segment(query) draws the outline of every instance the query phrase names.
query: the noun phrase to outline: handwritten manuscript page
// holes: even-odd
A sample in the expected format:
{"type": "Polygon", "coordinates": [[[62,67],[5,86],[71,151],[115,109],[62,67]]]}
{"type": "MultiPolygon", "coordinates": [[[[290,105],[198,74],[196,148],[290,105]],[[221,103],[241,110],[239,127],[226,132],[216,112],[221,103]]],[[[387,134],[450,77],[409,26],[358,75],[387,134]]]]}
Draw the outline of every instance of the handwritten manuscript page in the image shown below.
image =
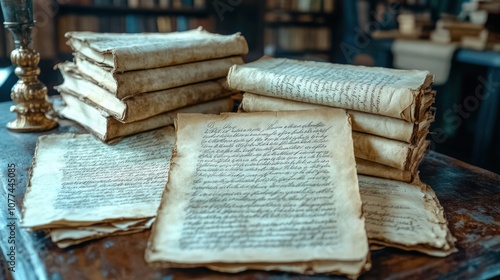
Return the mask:
{"type": "Polygon", "coordinates": [[[141,219],[155,216],[168,176],[169,162],[174,139],[172,127],[130,137],[115,145],[106,145],[88,134],[65,134],[41,136],[38,141],[29,182],[24,201],[23,218],[22,225],[33,229],[62,227],[70,225],[89,225],[121,219],[141,219]],[[147,181],[145,171],[148,170],[147,181]]]}
{"type": "MultiPolygon", "coordinates": [[[[417,123],[412,123],[399,119],[368,113],[351,110],[348,110],[352,120],[352,127],[354,131],[375,135],[412,144],[416,144],[423,136],[427,134],[430,124],[434,119],[434,115],[432,111],[427,112],[423,122],[417,123]]],[[[328,106],[300,102],[249,93],[245,93],[241,102],[240,109],[245,112],[277,111],[296,110],[303,110],[324,108],[328,108],[328,106]]]]}
{"type": "Polygon", "coordinates": [[[414,250],[435,256],[446,256],[456,251],[454,244],[455,240],[448,229],[443,209],[439,203],[436,196],[430,187],[418,181],[411,185],[401,182],[365,176],[359,176],[359,184],[363,205],[363,209],[366,219],[366,230],[371,243],[390,246],[408,250],[414,250]]]}
{"type": "Polygon", "coordinates": [[[174,150],[168,182],[146,252],[146,259],[149,263],[171,267],[188,267],[205,266],[215,270],[236,272],[247,269],[282,270],[303,273],[339,273],[355,276],[368,267],[367,260],[368,249],[361,212],[350,125],[346,111],[337,109],[324,109],[309,111],[271,112],[215,115],[179,114],[176,124],[176,145],[174,150]]]}

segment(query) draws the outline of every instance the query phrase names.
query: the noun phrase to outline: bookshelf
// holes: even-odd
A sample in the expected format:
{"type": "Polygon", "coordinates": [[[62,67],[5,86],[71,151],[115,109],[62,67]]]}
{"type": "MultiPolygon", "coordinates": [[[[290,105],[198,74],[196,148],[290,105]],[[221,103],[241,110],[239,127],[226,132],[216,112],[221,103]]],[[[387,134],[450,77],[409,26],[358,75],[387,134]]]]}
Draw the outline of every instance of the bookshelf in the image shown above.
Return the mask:
{"type": "Polygon", "coordinates": [[[270,56],[331,61],[335,61],[335,53],[333,49],[336,34],[335,29],[337,18],[335,5],[337,1],[333,0],[317,0],[283,1],[276,0],[272,1],[263,1],[262,5],[263,35],[263,53],[270,56]]]}
{"type": "Polygon", "coordinates": [[[64,34],[68,31],[84,31],[126,33],[153,32],[162,32],[183,31],[195,28],[199,26],[204,26],[206,30],[214,29],[214,20],[210,18],[207,8],[207,2],[203,0],[102,0],[77,0],[67,1],[58,5],[59,10],[56,17],[57,24],[54,27],[56,35],[56,45],[57,53],[65,57],[70,56],[71,50],[65,44],[64,34]]]}

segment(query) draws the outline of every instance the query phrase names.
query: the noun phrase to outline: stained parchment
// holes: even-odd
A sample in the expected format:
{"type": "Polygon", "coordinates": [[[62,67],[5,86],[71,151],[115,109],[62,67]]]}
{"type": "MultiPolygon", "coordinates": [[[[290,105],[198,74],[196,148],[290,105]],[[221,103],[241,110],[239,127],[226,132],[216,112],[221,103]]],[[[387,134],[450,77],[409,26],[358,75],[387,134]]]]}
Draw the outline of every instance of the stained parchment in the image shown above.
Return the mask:
{"type": "MultiPolygon", "coordinates": [[[[356,131],[379,136],[390,139],[406,142],[412,144],[416,144],[419,140],[427,135],[430,124],[434,119],[433,111],[426,112],[426,116],[422,122],[418,123],[412,123],[399,119],[368,113],[351,110],[347,110],[351,117],[353,131],[356,131]]],[[[297,110],[304,110],[313,109],[326,108],[328,106],[300,102],[249,93],[245,93],[240,106],[240,110],[247,112],[276,111],[297,110]]]]}
{"type": "Polygon", "coordinates": [[[365,235],[358,194],[350,124],[345,111],[337,109],[322,110],[214,115],[179,114],[176,124],[176,146],[173,154],[170,177],[146,253],[147,262],[158,265],[178,267],[206,266],[212,269],[234,272],[252,268],[305,272],[336,273],[355,275],[366,269],[368,246],[365,242],[365,235]]]}
{"type": "Polygon", "coordinates": [[[38,141],[28,186],[24,201],[22,226],[34,229],[57,227],[61,225],[94,224],[120,219],[141,219],[155,216],[160,202],[160,198],[168,178],[169,162],[174,139],[173,127],[163,129],[141,134],[124,140],[120,143],[112,146],[104,144],[88,134],[66,134],[41,136],[38,141]],[[145,169],[148,173],[146,178],[145,169]]]}
{"type": "Polygon", "coordinates": [[[76,121],[83,126],[98,138],[105,142],[117,142],[123,137],[173,124],[175,118],[179,112],[195,113],[217,113],[231,111],[233,107],[233,100],[229,98],[220,99],[186,107],[169,112],[163,113],[146,119],[124,124],[118,121],[105,112],[98,109],[80,100],[73,94],[64,92],[59,88],[55,88],[60,91],[61,96],[66,104],[58,113],[66,118],[76,121]]]}

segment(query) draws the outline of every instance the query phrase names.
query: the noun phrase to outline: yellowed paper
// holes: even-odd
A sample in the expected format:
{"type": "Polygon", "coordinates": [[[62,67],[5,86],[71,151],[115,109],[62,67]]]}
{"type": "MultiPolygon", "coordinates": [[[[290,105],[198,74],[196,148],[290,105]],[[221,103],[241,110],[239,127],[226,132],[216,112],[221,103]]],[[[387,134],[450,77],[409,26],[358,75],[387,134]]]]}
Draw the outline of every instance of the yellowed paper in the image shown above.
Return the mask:
{"type": "MultiPolygon", "coordinates": [[[[426,112],[427,116],[424,121],[417,124],[408,122],[403,120],[384,116],[361,112],[352,110],[347,111],[351,115],[353,131],[356,131],[414,144],[427,134],[430,124],[434,119],[432,112],[426,112]]],[[[245,93],[239,109],[245,112],[278,111],[299,110],[303,110],[324,108],[328,108],[328,106],[306,103],[284,99],[277,98],[249,93],[245,93]]]]}
{"type": "Polygon", "coordinates": [[[384,245],[409,250],[416,250],[430,255],[442,257],[457,251],[454,245],[455,240],[448,229],[446,220],[444,216],[444,211],[431,188],[423,183],[417,181],[412,184],[365,176],[359,176],[359,184],[363,205],[363,209],[366,219],[366,230],[371,243],[384,245]]]}
{"type": "Polygon", "coordinates": [[[168,176],[169,162],[174,139],[174,132],[171,127],[127,138],[120,143],[112,146],[104,144],[88,134],[66,134],[41,136],[38,141],[29,182],[24,201],[22,226],[34,229],[51,228],[53,224],[81,223],[85,224],[98,223],[120,219],[141,219],[155,216],[168,176]],[[149,174],[146,181],[144,172],[146,166],[149,174]]]}
{"type": "Polygon", "coordinates": [[[230,87],[238,90],[280,98],[359,111],[401,119],[411,122],[423,121],[426,109],[422,105],[430,106],[424,96],[434,78],[427,71],[387,69],[383,68],[357,66],[285,59],[275,59],[265,57],[257,61],[243,65],[236,65],[231,68],[228,75],[228,82],[230,87]]]}
{"type": "Polygon", "coordinates": [[[64,117],[75,121],[83,126],[98,138],[105,142],[115,142],[119,140],[123,137],[158,128],[173,124],[175,118],[179,112],[194,113],[217,113],[231,111],[233,108],[233,100],[230,98],[220,99],[178,109],[173,111],[160,114],[146,119],[124,124],[114,119],[105,112],[91,106],[81,101],[76,97],[63,91],[59,91],[66,105],[58,113],[64,117]]]}
{"type": "Polygon", "coordinates": [[[239,55],[244,55],[249,51],[245,38],[238,33],[231,35],[222,35],[209,33],[201,28],[184,32],[158,33],[120,34],[83,32],[68,32],[65,36],[69,38],[68,43],[74,51],[80,53],[94,61],[112,67],[114,72],[121,72],[133,70],[157,68],[166,66],[239,55]]]}
{"type": "Polygon", "coordinates": [[[141,94],[122,100],[117,99],[113,93],[91,82],[92,77],[84,77],[77,73],[76,66],[72,63],[67,62],[58,65],[65,82],[57,88],[64,92],[70,92],[89,104],[106,112],[121,122],[128,123],[148,118],[162,113],[228,96],[235,91],[226,90],[223,86],[227,83],[225,79],[202,82],[184,86],[141,94]]]}
{"type": "Polygon", "coordinates": [[[179,114],[176,123],[176,145],[172,160],[169,179],[146,252],[146,261],[153,264],[173,267],[182,266],[203,266],[222,271],[234,272],[252,268],[319,273],[341,273],[353,276],[368,268],[367,261],[368,250],[359,199],[350,124],[346,111],[338,109],[321,109],[323,110],[212,115],[190,114],[179,114]]]}
{"type": "Polygon", "coordinates": [[[56,242],[54,243],[60,248],[65,248],[76,245],[81,244],[85,242],[97,239],[106,237],[113,236],[127,235],[136,233],[141,232],[145,230],[144,228],[140,228],[138,229],[132,229],[128,231],[119,231],[108,234],[102,235],[91,236],[86,238],[78,239],[67,239],[56,242]]]}
{"type": "Polygon", "coordinates": [[[140,232],[149,229],[156,218],[149,218],[146,219],[119,221],[100,225],[101,224],[84,227],[68,228],[51,230],[50,235],[52,242],[56,243],[57,246],[61,248],[65,248],[73,245],[80,244],[84,242],[110,236],[130,234],[140,232]]]}
{"type": "MultiPolygon", "coordinates": [[[[353,139],[355,155],[356,157],[402,170],[409,170],[413,165],[413,158],[420,155],[415,154],[419,151],[419,146],[406,143],[364,133],[353,132],[353,139]]],[[[422,145],[426,142],[423,138],[421,141],[422,145]]]]}
{"type": "Polygon", "coordinates": [[[84,75],[93,78],[93,82],[113,93],[119,99],[123,99],[135,95],[143,93],[167,89],[199,82],[217,79],[226,77],[229,69],[232,65],[243,63],[242,57],[237,56],[183,64],[159,68],[149,69],[119,73],[112,73],[111,68],[107,66],[97,64],[81,57],[77,55],[75,59],[78,71],[84,75]]]}

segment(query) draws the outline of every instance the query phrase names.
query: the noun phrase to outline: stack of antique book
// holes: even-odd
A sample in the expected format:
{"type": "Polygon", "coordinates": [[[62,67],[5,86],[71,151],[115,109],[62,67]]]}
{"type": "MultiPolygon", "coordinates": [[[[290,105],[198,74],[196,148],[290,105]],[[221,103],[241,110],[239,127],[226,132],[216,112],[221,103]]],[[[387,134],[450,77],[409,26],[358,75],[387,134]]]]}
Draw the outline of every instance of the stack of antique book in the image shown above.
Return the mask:
{"type": "Polygon", "coordinates": [[[419,165],[430,143],[426,139],[431,123],[434,119],[434,110],[432,106],[436,93],[430,89],[434,78],[427,71],[386,69],[289,60],[266,58],[244,65],[236,65],[231,68],[228,78],[229,87],[246,92],[239,110],[247,112],[294,110],[304,110],[328,106],[347,109],[352,121],[355,158],[359,174],[367,175],[408,182],[417,178],[419,165]]]}
{"type": "Polygon", "coordinates": [[[68,43],[74,51],[74,61],[57,65],[64,78],[64,83],[56,87],[67,106],[59,113],[63,116],[76,121],[85,127],[103,141],[108,142],[125,136],[172,124],[177,111],[215,113],[232,110],[232,101],[228,97],[232,92],[224,88],[227,72],[232,65],[244,63],[241,56],[249,51],[245,40],[240,34],[226,35],[212,34],[200,29],[190,31],[162,34],[113,34],[82,32],[67,32],[68,43]]]}

